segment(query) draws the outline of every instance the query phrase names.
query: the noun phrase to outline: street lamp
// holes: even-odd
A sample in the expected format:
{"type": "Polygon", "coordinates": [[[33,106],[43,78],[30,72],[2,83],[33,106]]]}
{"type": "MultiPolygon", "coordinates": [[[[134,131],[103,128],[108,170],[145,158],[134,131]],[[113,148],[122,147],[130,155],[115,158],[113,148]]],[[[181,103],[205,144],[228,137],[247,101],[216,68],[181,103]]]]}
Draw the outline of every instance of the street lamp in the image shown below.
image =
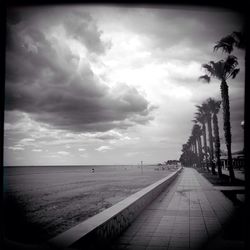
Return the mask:
{"type": "Polygon", "coordinates": [[[241,121],[241,125],[244,130],[244,121],[245,120],[241,121]]]}
{"type": "Polygon", "coordinates": [[[141,172],[143,176],[143,161],[141,161],[141,172]]]}

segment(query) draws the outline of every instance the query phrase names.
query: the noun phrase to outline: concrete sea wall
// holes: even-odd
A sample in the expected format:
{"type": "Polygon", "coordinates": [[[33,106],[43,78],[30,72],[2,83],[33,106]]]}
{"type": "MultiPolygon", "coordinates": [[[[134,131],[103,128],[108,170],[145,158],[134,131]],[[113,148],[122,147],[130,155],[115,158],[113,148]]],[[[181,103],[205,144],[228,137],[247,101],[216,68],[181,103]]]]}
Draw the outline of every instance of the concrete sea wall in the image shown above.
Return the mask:
{"type": "Polygon", "coordinates": [[[84,247],[84,249],[94,249],[99,246],[103,246],[119,235],[133,222],[143,209],[153,201],[178,175],[181,172],[182,168],[178,168],[177,170],[166,177],[143,189],[123,200],[113,206],[94,216],[68,230],[51,239],[48,243],[54,248],[64,249],[62,248],[78,249],[84,247]]]}

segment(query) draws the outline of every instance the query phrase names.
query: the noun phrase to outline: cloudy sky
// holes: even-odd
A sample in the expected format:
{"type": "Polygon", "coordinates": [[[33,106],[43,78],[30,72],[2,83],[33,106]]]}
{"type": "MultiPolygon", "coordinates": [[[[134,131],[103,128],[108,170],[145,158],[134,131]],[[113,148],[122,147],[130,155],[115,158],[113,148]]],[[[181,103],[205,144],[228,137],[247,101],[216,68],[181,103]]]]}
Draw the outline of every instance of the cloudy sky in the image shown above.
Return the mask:
{"type": "MultiPolygon", "coordinates": [[[[146,163],[156,163],[171,159],[179,159],[182,146],[188,139],[193,125],[192,120],[196,111],[195,105],[200,104],[209,97],[220,99],[219,80],[213,80],[209,85],[198,81],[198,77],[204,73],[201,67],[202,63],[224,58],[225,54],[213,52],[213,46],[220,38],[242,27],[241,16],[228,10],[216,9],[168,7],[164,8],[105,6],[85,6],[29,7],[9,10],[7,25],[4,145],[4,165],[103,164],[137,164],[142,160],[146,163]]],[[[233,151],[243,149],[243,131],[240,125],[244,114],[244,51],[235,50],[234,54],[238,57],[241,70],[235,80],[229,80],[230,92],[233,151]]],[[[225,150],[221,111],[219,117],[222,148],[225,150]]]]}

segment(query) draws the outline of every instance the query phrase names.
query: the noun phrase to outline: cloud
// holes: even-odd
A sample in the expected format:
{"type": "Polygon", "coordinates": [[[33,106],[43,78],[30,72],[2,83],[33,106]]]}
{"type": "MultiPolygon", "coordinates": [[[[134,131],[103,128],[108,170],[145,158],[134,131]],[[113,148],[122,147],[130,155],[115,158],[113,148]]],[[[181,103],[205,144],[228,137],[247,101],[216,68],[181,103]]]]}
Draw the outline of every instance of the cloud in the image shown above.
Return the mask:
{"type": "MultiPolygon", "coordinates": [[[[73,53],[69,43],[65,42],[59,37],[53,36],[53,32],[57,33],[58,26],[53,27],[53,21],[50,28],[40,24],[39,16],[27,20],[22,16],[22,22],[15,25],[9,23],[9,33],[13,37],[12,42],[6,53],[6,89],[5,108],[9,111],[13,111],[18,110],[29,114],[31,119],[53,126],[54,128],[79,132],[92,131],[107,131],[111,129],[118,128],[125,129],[138,123],[145,124],[153,118],[148,116],[152,109],[148,101],[134,88],[123,83],[117,85],[115,89],[109,87],[95,76],[87,59],[73,53]]],[[[81,18],[76,12],[71,16],[76,18],[77,25],[84,25],[80,28],[72,29],[72,21],[69,17],[64,22],[67,31],[65,37],[66,42],[71,36],[77,39],[90,38],[89,44],[93,45],[94,33],[100,36],[96,29],[97,29],[89,15],[83,15],[81,18]],[[76,33],[79,35],[72,35],[76,33]],[[86,24],[89,23],[90,27],[86,24]]],[[[95,50],[101,50],[99,45],[95,45],[95,50]]],[[[51,16],[48,18],[53,20],[51,16]]]]}
{"type": "Polygon", "coordinates": [[[82,152],[87,150],[83,148],[78,148],[78,151],[82,152]]]}
{"type": "Polygon", "coordinates": [[[15,147],[13,147],[11,146],[7,148],[15,151],[20,151],[24,150],[24,148],[19,146],[13,146],[15,147]]]}
{"type": "Polygon", "coordinates": [[[36,145],[35,139],[31,138],[24,138],[20,140],[19,139],[18,143],[24,146],[32,146],[36,145]]]}
{"type": "Polygon", "coordinates": [[[203,59],[205,55],[210,54],[210,48],[224,35],[232,32],[232,29],[238,29],[238,24],[242,22],[242,17],[236,13],[223,11],[222,9],[210,8],[190,8],[183,6],[162,6],[158,8],[120,8],[100,9],[96,10],[96,15],[100,26],[104,29],[113,32],[122,34],[128,32],[143,38],[143,43],[161,58],[161,60],[168,60],[168,53],[171,52],[176,57],[180,59],[190,60],[190,57],[203,59]],[[165,50],[170,51],[165,54],[165,50]],[[114,20],[120,20],[116,23],[114,20]]]}
{"type": "Polygon", "coordinates": [[[100,152],[107,152],[105,151],[110,150],[113,148],[109,146],[101,146],[95,149],[100,152]]]}
{"type": "Polygon", "coordinates": [[[36,152],[42,152],[44,150],[40,149],[34,149],[31,151],[36,152]]]}
{"type": "Polygon", "coordinates": [[[117,131],[113,130],[108,130],[110,131],[103,132],[99,132],[91,135],[92,138],[97,138],[95,139],[106,141],[111,141],[109,142],[114,141],[121,140],[130,139],[125,133],[121,133],[117,131]]]}
{"type": "MultiPolygon", "coordinates": [[[[57,29],[56,36],[61,32],[65,32],[68,37],[78,42],[88,50],[88,52],[97,54],[106,52],[104,51],[111,46],[109,42],[103,42],[101,38],[102,34],[102,31],[98,29],[96,22],[90,14],[83,9],[79,11],[79,8],[71,6],[71,8],[63,7],[61,6],[60,8],[56,8],[50,7],[46,8],[24,8],[20,9],[16,8],[9,9],[7,15],[7,30],[13,28],[9,25],[15,25],[24,29],[23,31],[29,29],[35,32],[37,28],[45,32],[55,28],[57,29]]],[[[12,33],[8,32],[8,45],[10,45],[9,42],[13,41],[12,33]]]]}
{"type": "Polygon", "coordinates": [[[86,12],[74,11],[68,15],[64,20],[63,24],[68,36],[74,38],[78,40],[87,47],[88,50],[97,53],[104,53],[106,48],[105,44],[101,41],[100,37],[101,37],[102,33],[100,30],[99,31],[95,22],[89,13],[86,12]]]}
{"type": "Polygon", "coordinates": [[[57,154],[66,156],[67,155],[71,154],[70,153],[66,151],[58,151],[57,154]]]}
{"type": "Polygon", "coordinates": [[[86,154],[80,154],[79,156],[83,158],[87,158],[89,156],[86,154]]]}
{"type": "Polygon", "coordinates": [[[21,140],[22,143],[26,143],[33,142],[36,140],[32,138],[25,138],[21,140]]]}
{"type": "MultiPolygon", "coordinates": [[[[219,81],[213,80],[210,85],[199,82],[198,78],[202,73],[201,64],[222,57],[221,52],[213,53],[212,48],[215,42],[224,35],[240,28],[241,23],[236,14],[230,12],[212,11],[205,9],[199,11],[168,8],[128,8],[124,7],[96,8],[90,5],[83,8],[78,7],[60,8],[24,8],[8,14],[7,28],[5,118],[5,149],[7,156],[5,161],[23,163],[13,156],[22,154],[28,163],[59,164],[82,164],[83,160],[85,164],[109,164],[129,162],[133,164],[142,159],[151,162],[163,162],[167,158],[178,158],[181,151],[181,145],[187,140],[193,125],[192,120],[196,111],[195,105],[200,104],[209,97],[220,99],[219,81]],[[29,148],[18,153],[7,148],[29,148]],[[42,149],[42,154],[31,150],[42,149]],[[70,154],[75,157],[62,157],[70,154]],[[99,152],[109,152],[105,155],[99,152]]],[[[243,131],[240,125],[244,112],[242,108],[244,103],[244,53],[238,56],[241,70],[237,78],[229,81],[232,135],[233,148],[238,147],[243,139],[243,131]]],[[[222,118],[220,114],[220,137],[224,137],[222,118]]]]}
{"type": "Polygon", "coordinates": [[[132,157],[140,154],[140,152],[127,152],[125,155],[128,157],[132,157]]]}

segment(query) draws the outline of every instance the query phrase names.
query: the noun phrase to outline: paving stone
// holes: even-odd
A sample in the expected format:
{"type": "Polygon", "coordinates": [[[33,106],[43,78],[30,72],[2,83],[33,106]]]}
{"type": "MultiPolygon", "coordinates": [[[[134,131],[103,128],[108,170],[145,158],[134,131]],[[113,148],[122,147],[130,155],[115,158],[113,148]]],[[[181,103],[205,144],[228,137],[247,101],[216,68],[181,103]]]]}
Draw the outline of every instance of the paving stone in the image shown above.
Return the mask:
{"type": "Polygon", "coordinates": [[[146,250],[146,246],[140,246],[132,245],[130,246],[129,246],[125,249],[128,250],[146,250]]]}
{"type": "Polygon", "coordinates": [[[163,246],[167,247],[169,243],[170,239],[170,236],[165,237],[161,236],[163,237],[156,237],[154,236],[150,239],[149,246],[159,246],[163,247],[163,246]]]}
{"type": "Polygon", "coordinates": [[[203,235],[207,235],[208,234],[206,229],[200,229],[194,230],[190,229],[190,236],[194,236],[194,237],[198,235],[200,235],[202,238],[203,235]]]}
{"type": "Polygon", "coordinates": [[[123,232],[122,235],[123,236],[129,236],[127,237],[133,236],[138,232],[133,230],[131,231],[132,230],[127,230],[123,232]]]}
{"type": "Polygon", "coordinates": [[[176,237],[174,238],[182,237],[189,238],[189,233],[187,230],[186,232],[182,232],[174,233],[172,231],[171,237],[176,237]]]}
{"type": "Polygon", "coordinates": [[[141,236],[144,237],[142,236],[148,237],[152,236],[155,232],[149,231],[139,231],[133,236],[141,236]]]}
{"type": "Polygon", "coordinates": [[[184,239],[182,240],[178,238],[179,239],[174,239],[176,238],[172,239],[172,237],[169,243],[169,247],[184,247],[188,248],[189,246],[189,241],[188,239],[184,239]]]}
{"type": "Polygon", "coordinates": [[[167,247],[155,246],[151,245],[150,247],[150,245],[145,249],[148,250],[167,250],[167,247]]]}
{"type": "Polygon", "coordinates": [[[184,224],[185,223],[189,223],[189,216],[187,217],[176,217],[175,222],[176,223],[180,223],[184,224]]]}
{"type": "Polygon", "coordinates": [[[124,250],[128,249],[129,246],[125,244],[113,244],[110,248],[110,250],[124,250]]]}
{"type": "Polygon", "coordinates": [[[171,231],[155,231],[153,235],[151,236],[155,237],[170,236],[171,235],[171,231]]]}
{"type": "Polygon", "coordinates": [[[143,235],[137,236],[137,235],[133,237],[131,241],[131,242],[140,241],[145,241],[146,242],[150,240],[151,236],[141,236],[143,235]]]}
{"type": "Polygon", "coordinates": [[[115,244],[129,244],[131,242],[132,238],[133,237],[130,237],[122,236],[118,238],[115,242],[115,244]]]}

